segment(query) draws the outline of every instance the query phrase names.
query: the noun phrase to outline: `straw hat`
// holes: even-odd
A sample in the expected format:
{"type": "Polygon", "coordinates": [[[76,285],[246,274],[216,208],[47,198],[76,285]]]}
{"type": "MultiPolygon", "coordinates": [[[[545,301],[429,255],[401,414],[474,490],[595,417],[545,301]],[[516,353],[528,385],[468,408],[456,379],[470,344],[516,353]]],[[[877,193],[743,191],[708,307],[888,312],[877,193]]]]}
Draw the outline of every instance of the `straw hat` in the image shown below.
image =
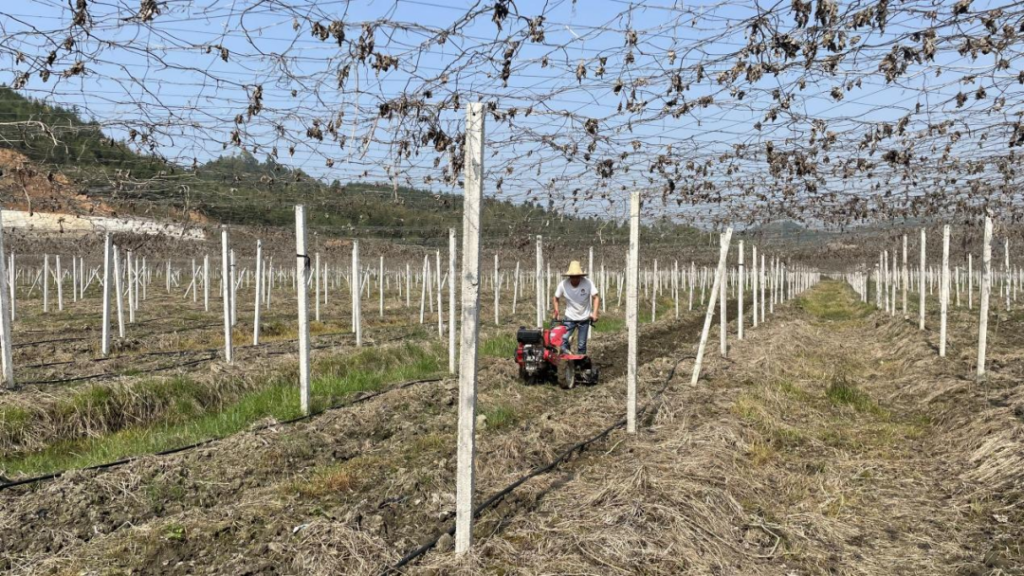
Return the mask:
{"type": "Polygon", "coordinates": [[[562,275],[571,277],[572,276],[586,276],[586,273],[582,269],[581,265],[579,261],[573,260],[570,264],[568,270],[562,275]]]}

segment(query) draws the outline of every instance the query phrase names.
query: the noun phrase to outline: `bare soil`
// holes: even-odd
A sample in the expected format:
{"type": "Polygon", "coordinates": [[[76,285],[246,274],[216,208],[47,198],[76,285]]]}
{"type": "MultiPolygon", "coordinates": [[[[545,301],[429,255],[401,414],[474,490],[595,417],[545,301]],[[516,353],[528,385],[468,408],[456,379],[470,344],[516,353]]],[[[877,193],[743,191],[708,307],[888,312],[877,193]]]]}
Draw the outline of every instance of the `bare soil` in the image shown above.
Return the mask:
{"type": "MultiPolygon", "coordinates": [[[[848,291],[827,283],[809,294],[843,310],[842,319],[826,319],[805,301],[784,306],[722,359],[711,346],[706,376],[696,388],[687,384],[700,316],[644,326],[641,332],[640,402],[648,406],[636,437],[617,429],[558,467],[527,482],[479,518],[473,555],[454,558],[450,538],[403,570],[408,573],[787,574],[1019,574],[1022,566],[1022,397],[1015,384],[1021,361],[1005,335],[995,339],[994,372],[986,385],[973,383],[970,366],[957,356],[939,362],[926,334],[905,322],[855,307],[848,291]]],[[[15,574],[376,574],[450,525],[454,510],[455,380],[404,388],[294,425],[272,425],[172,456],[145,458],[108,471],[69,474],[51,482],[0,492],[0,569],[15,574]]],[[[478,502],[621,418],[624,404],[624,337],[601,335],[591,350],[602,366],[602,384],[568,391],[519,383],[511,359],[488,360],[479,377],[478,502]]]]}
{"type": "MultiPolygon", "coordinates": [[[[222,537],[225,522],[235,526],[237,515],[252,514],[250,521],[281,536],[314,518],[345,521],[351,530],[382,538],[375,562],[382,566],[448,523],[452,515],[454,469],[455,381],[448,381],[396,391],[350,409],[335,411],[310,421],[242,434],[176,456],[148,458],[114,470],[75,474],[31,488],[7,490],[4,517],[24,528],[4,535],[3,547],[10,567],[68,567],[63,559],[97,550],[124,537],[133,539],[144,524],[166,532],[191,517],[185,537],[171,537],[181,550],[154,549],[152,559],[129,558],[115,552],[108,567],[148,573],[167,573],[180,562],[182,574],[194,570],[197,562],[231,573],[245,572],[255,556],[248,551],[237,558],[238,565],[230,569],[233,552],[209,549],[219,541],[203,535],[202,528],[215,526],[222,537]],[[60,536],[46,541],[30,536],[42,532],[60,536]]],[[[481,374],[480,490],[493,492],[533,468],[547,462],[561,448],[578,441],[581,430],[600,430],[618,411],[625,344],[621,337],[598,335],[592,347],[605,369],[605,385],[565,392],[552,385],[523,386],[511,358],[491,362],[481,374]]],[[[655,358],[677,349],[686,333],[694,334],[699,318],[694,314],[681,321],[645,326],[645,335],[652,343],[641,356],[647,372],[665,368],[655,358]]],[[[271,557],[277,547],[261,536],[252,541],[271,557]]],[[[512,511],[521,507],[509,499],[502,507],[512,511]]],[[[350,570],[354,565],[332,563],[327,565],[350,570]]],[[[378,569],[366,558],[365,570],[378,569]]],[[[268,568],[278,562],[267,559],[268,568]]]]}

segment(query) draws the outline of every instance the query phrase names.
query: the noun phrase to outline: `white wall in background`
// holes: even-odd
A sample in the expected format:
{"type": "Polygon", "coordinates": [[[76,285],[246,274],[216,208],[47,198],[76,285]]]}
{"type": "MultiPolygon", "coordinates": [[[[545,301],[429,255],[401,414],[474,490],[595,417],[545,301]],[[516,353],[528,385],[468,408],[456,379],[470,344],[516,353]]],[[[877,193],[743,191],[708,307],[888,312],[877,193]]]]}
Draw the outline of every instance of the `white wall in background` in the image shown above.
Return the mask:
{"type": "Polygon", "coordinates": [[[150,219],[131,217],[118,218],[102,216],[82,216],[36,212],[32,213],[16,210],[2,210],[3,227],[10,229],[21,229],[45,233],[62,233],[80,234],[103,233],[131,233],[149,235],[162,235],[191,240],[203,240],[206,234],[199,228],[187,228],[179,224],[163,222],[150,219]]]}

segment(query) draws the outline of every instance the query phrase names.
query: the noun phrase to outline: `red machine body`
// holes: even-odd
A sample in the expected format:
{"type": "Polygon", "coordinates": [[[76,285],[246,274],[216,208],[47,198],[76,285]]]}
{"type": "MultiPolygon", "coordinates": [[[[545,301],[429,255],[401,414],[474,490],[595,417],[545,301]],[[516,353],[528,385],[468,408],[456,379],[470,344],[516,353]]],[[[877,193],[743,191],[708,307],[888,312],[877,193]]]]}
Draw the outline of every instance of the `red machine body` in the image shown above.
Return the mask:
{"type": "Polygon", "coordinates": [[[560,323],[549,329],[520,327],[517,333],[518,344],[514,358],[519,367],[520,377],[529,384],[538,383],[555,377],[563,388],[572,388],[577,383],[596,384],[598,380],[598,369],[585,354],[564,354],[560,351],[565,343],[568,328],[560,323]]]}

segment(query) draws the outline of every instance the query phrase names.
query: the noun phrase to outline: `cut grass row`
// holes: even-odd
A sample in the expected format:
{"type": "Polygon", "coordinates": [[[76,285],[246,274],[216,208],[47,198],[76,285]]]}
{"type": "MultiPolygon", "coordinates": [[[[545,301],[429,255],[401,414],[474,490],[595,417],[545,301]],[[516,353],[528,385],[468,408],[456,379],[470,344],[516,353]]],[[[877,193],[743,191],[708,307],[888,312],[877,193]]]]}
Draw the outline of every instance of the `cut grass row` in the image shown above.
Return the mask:
{"type": "MultiPolygon", "coordinates": [[[[0,405],[0,445],[5,455],[0,458],[0,472],[9,476],[38,474],[94,465],[131,456],[168,450],[200,441],[228,436],[264,418],[289,419],[299,415],[296,366],[292,365],[261,376],[228,375],[212,384],[188,375],[97,383],[60,397],[46,406],[0,405]]],[[[444,352],[439,344],[408,344],[392,349],[366,349],[355,354],[318,357],[314,365],[312,389],[314,410],[333,404],[354,393],[377,390],[389,383],[443,374],[444,352]]],[[[481,341],[481,355],[490,358],[512,358],[516,344],[513,330],[503,330],[481,341]]],[[[625,327],[621,317],[605,317],[593,328],[595,334],[622,332],[625,327]]],[[[497,410],[487,416],[492,427],[499,427],[511,419],[507,410],[497,410]]],[[[289,332],[271,324],[266,331],[269,337],[288,338],[289,332]]],[[[672,317],[672,300],[661,297],[662,318],[672,317]]],[[[642,323],[650,322],[650,311],[640,313],[642,323]]]]}
{"type": "MultiPolygon", "coordinates": [[[[187,375],[95,383],[60,397],[46,407],[9,404],[0,406],[0,445],[5,456],[0,457],[0,473],[9,476],[33,475],[90,466],[133,456],[168,450],[206,440],[229,436],[265,418],[284,420],[299,416],[296,366],[291,364],[256,377],[250,374],[224,376],[214,382],[187,375]]],[[[389,384],[444,374],[446,351],[440,343],[406,343],[396,347],[368,348],[354,354],[318,355],[313,366],[312,398],[314,410],[341,402],[354,393],[378,390],[389,384]]],[[[480,355],[487,358],[512,358],[516,345],[514,331],[506,329],[482,339],[480,355]]],[[[605,317],[594,329],[595,334],[622,332],[625,323],[617,317],[605,317]]],[[[500,427],[515,419],[509,411],[496,406],[491,413],[486,413],[490,427],[500,427]]]]}
{"type": "Polygon", "coordinates": [[[855,293],[850,285],[843,282],[826,280],[821,282],[812,290],[801,295],[797,300],[797,306],[817,319],[832,322],[849,322],[864,319],[874,311],[874,305],[860,301],[859,296],[855,293]]]}
{"type": "MultiPolygon", "coordinates": [[[[301,414],[294,368],[273,376],[260,388],[222,405],[203,405],[194,401],[198,393],[196,383],[183,378],[173,380],[164,387],[174,403],[161,418],[151,423],[126,427],[114,432],[54,443],[42,450],[0,459],[0,468],[8,475],[32,475],[90,466],[131,456],[168,450],[209,439],[225,437],[247,428],[257,421],[270,418],[280,421],[297,417],[301,414]]],[[[355,393],[378,390],[391,383],[434,376],[442,373],[442,350],[439,345],[421,346],[406,344],[399,347],[363,350],[353,355],[325,358],[317,362],[311,387],[312,410],[316,411],[334,404],[355,393]]],[[[77,397],[84,411],[90,410],[93,402],[106,404],[108,396],[96,389],[77,397]]]]}
{"type": "MultiPolygon", "coordinates": [[[[90,466],[133,456],[164,451],[206,440],[225,437],[247,428],[263,419],[287,420],[300,415],[297,385],[297,368],[292,365],[257,382],[243,381],[245,376],[229,376],[219,383],[220,391],[187,376],[136,381],[130,385],[123,383],[91,385],[64,398],[57,405],[58,420],[75,429],[67,431],[66,439],[50,443],[38,450],[16,453],[9,452],[0,459],[0,473],[9,476],[35,475],[90,466]],[[223,389],[243,390],[237,397],[226,400],[223,389]],[[139,414],[140,402],[148,413],[139,414]]],[[[315,360],[311,388],[312,407],[314,411],[336,404],[356,393],[379,390],[394,383],[437,376],[445,373],[447,351],[438,343],[406,343],[395,347],[367,348],[356,353],[322,356],[315,360]]],[[[32,432],[39,416],[31,410],[16,406],[0,407],[0,434],[10,442],[32,432]]],[[[511,357],[515,346],[515,337],[504,332],[482,341],[481,354],[486,357],[511,357]]],[[[499,406],[487,413],[489,426],[502,427],[515,418],[506,407],[499,406]]]]}
{"type": "MultiPolygon", "coordinates": [[[[438,455],[454,453],[454,435],[450,436],[434,432],[418,435],[399,449],[398,453],[380,454],[362,454],[340,462],[328,462],[313,467],[310,471],[300,474],[284,486],[285,491],[293,492],[305,499],[317,499],[363,489],[370,485],[374,476],[383,472],[379,469],[393,470],[397,468],[412,469],[422,466],[423,458],[434,458],[438,455]]],[[[480,432],[484,434],[499,433],[516,425],[522,418],[521,408],[506,401],[499,401],[492,404],[480,404],[478,418],[482,418],[480,432]]],[[[430,482],[428,475],[422,482],[430,482]]]]}
{"type": "MultiPolygon", "coordinates": [[[[880,404],[871,394],[854,383],[873,377],[867,365],[829,350],[814,352],[798,351],[779,363],[780,369],[764,374],[750,382],[750,387],[736,401],[732,410],[758,432],[748,454],[755,467],[774,462],[787,462],[793,467],[814,464],[816,458],[830,450],[853,451],[863,456],[888,457],[906,440],[920,437],[931,425],[930,419],[915,413],[905,413],[880,404]]],[[[797,304],[816,322],[846,324],[842,329],[859,330],[873,312],[873,306],[861,303],[849,286],[838,282],[823,282],[802,296],[797,304]]]]}

